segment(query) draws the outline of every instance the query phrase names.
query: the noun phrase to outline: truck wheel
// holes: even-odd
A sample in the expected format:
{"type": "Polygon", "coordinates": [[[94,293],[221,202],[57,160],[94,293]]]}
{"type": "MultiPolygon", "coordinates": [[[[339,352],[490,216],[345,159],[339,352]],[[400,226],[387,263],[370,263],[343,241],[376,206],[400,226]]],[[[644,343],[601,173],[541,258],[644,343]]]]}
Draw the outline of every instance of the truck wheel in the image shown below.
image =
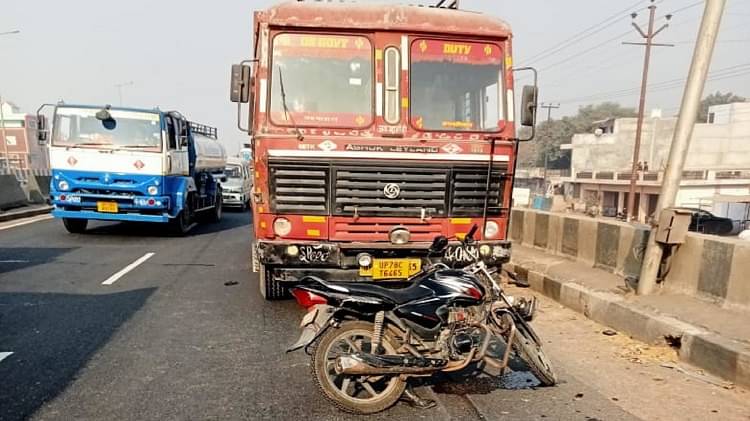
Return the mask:
{"type": "Polygon", "coordinates": [[[85,233],[87,227],[88,219],[68,218],[63,218],[63,223],[66,229],[70,233],[85,233]]]}
{"type": "Polygon", "coordinates": [[[174,218],[170,222],[170,228],[173,233],[178,236],[183,236],[187,234],[191,227],[191,221],[189,209],[185,208],[174,218]]]}
{"type": "Polygon", "coordinates": [[[273,278],[273,269],[268,268],[266,265],[261,264],[259,272],[259,288],[261,296],[266,300],[278,300],[286,297],[286,290],[281,283],[273,278]]]}
{"type": "Polygon", "coordinates": [[[215,223],[220,221],[222,216],[223,198],[222,191],[219,187],[216,194],[214,209],[210,210],[209,221],[215,223]]]}

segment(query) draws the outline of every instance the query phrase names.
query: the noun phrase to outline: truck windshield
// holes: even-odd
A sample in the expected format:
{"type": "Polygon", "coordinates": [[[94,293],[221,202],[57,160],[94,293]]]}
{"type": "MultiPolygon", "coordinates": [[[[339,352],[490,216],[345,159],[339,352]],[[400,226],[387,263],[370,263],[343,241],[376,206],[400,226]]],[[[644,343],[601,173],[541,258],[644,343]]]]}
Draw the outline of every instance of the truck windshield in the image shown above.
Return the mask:
{"type": "Polygon", "coordinates": [[[411,124],[417,129],[435,131],[456,131],[493,132],[499,130],[499,122],[503,117],[502,74],[502,51],[498,45],[490,43],[457,42],[441,40],[420,39],[413,42],[411,48],[411,124]]]}
{"type": "Polygon", "coordinates": [[[372,103],[373,81],[372,46],[367,38],[359,36],[343,36],[283,33],[276,36],[273,41],[273,62],[271,100],[271,119],[275,124],[284,125],[339,127],[366,127],[372,123],[372,103]],[[282,83],[286,99],[282,98],[282,83]]]}
{"type": "Polygon", "coordinates": [[[237,165],[227,165],[224,172],[228,178],[241,179],[242,175],[241,167],[237,165]]]}
{"type": "Polygon", "coordinates": [[[111,120],[100,120],[95,117],[99,109],[89,108],[57,107],[53,127],[52,146],[110,149],[125,149],[140,150],[150,152],[160,152],[162,147],[162,135],[159,114],[154,113],[118,110],[110,110],[111,120]]]}

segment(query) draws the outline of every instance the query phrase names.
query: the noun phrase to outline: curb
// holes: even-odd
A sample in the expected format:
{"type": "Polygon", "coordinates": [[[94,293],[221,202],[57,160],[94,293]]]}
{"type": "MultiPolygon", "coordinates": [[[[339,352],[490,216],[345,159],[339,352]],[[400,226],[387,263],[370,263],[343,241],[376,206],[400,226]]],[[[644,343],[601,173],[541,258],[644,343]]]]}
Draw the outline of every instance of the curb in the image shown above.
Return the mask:
{"type": "Polygon", "coordinates": [[[652,344],[664,344],[667,339],[679,338],[679,359],[741,386],[750,387],[750,348],[742,345],[701,328],[669,316],[641,309],[630,304],[625,297],[614,293],[594,290],[572,281],[565,281],[551,278],[546,274],[532,267],[512,262],[506,266],[530,284],[531,288],[567,307],[580,313],[592,320],[629,335],[638,340],[652,344]]]}
{"type": "Polygon", "coordinates": [[[41,206],[43,207],[22,208],[18,210],[14,210],[7,212],[0,212],[0,222],[5,222],[14,220],[24,218],[50,213],[54,207],[50,206],[41,206]]]}

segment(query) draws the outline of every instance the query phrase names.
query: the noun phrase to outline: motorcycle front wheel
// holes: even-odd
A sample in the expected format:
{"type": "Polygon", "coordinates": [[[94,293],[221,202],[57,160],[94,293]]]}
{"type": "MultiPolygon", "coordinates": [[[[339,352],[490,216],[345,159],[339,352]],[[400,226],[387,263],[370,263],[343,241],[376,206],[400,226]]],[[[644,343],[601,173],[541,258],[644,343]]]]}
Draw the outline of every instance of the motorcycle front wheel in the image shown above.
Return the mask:
{"type": "MultiPolygon", "coordinates": [[[[325,398],[343,411],[356,414],[371,414],[383,411],[396,403],[405,390],[406,382],[402,380],[396,375],[365,376],[336,374],[334,362],[338,356],[343,356],[356,352],[371,353],[373,329],[373,323],[358,321],[348,321],[343,323],[337,328],[330,328],[316,343],[312,352],[311,371],[312,376],[325,398]]],[[[394,344],[388,334],[384,334],[381,344],[385,351],[385,355],[396,355],[394,344]]]]}
{"type": "Polygon", "coordinates": [[[516,325],[517,330],[513,340],[513,348],[521,359],[527,364],[532,373],[536,376],[543,386],[552,386],[556,384],[557,379],[549,359],[544,353],[540,345],[533,339],[533,335],[527,330],[527,326],[518,322],[516,325]]]}

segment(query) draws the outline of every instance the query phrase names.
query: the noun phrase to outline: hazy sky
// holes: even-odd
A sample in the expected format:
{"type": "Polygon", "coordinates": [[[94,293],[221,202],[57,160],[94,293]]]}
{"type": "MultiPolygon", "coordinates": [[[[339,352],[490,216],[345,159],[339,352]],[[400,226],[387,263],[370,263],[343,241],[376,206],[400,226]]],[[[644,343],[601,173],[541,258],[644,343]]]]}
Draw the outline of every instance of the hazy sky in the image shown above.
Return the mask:
{"type": "MultiPolygon", "coordinates": [[[[235,128],[235,106],[228,101],[228,84],[230,64],[250,56],[252,11],[267,7],[276,1],[252,0],[180,1],[176,0],[146,1],[41,0],[13,1],[5,0],[0,15],[0,32],[21,29],[21,34],[0,36],[0,94],[32,113],[40,103],[61,100],[71,103],[118,103],[117,84],[133,81],[133,85],[123,88],[124,104],[133,106],[180,110],[191,119],[219,127],[221,137],[232,153],[246,137],[235,128]]],[[[625,105],[636,106],[644,47],[622,45],[621,41],[639,41],[639,37],[630,24],[630,10],[641,10],[637,20],[645,28],[648,1],[624,0],[462,0],[462,7],[502,17],[512,25],[515,34],[514,57],[516,65],[532,64],[540,70],[541,101],[560,102],[562,106],[553,116],[575,113],[579,106],[611,98],[625,105]],[[588,35],[553,54],[540,54],[586,29],[603,22],[588,35]]],[[[648,108],[660,107],[670,114],[676,112],[682,91],[682,82],[663,83],[686,77],[703,5],[695,0],[657,0],[659,16],[675,11],[671,26],[658,36],[658,42],[677,42],[676,48],[655,48],[650,79],[655,85],[649,95],[648,108]]],[[[707,91],[728,90],[750,98],[750,0],[729,0],[712,66],[714,80],[708,82],[707,91]]]]}

